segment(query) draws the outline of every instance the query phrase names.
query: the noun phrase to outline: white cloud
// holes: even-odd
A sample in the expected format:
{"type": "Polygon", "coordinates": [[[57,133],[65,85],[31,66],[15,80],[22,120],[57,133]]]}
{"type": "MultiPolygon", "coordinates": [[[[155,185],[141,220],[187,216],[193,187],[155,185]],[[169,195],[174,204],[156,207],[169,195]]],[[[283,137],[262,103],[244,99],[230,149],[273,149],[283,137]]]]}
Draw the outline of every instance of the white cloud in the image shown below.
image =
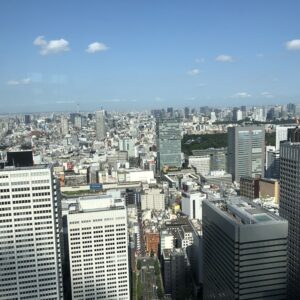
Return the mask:
{"type": "Polygon", "coordinates": [[[263,53],[259,53],[255,56],[258,58],[264,58],[264,54],[263,53]]]}
{"type": "Polygon", "coordinates": [[[102,51],[105,51],[109,49],[109,47],[108,47],[103,43],[98,42],[94,42],[94,43],[89,44],[87,50],[86,48],[86,52],[91,53],[91,54],[94,53],[102,51]]]}
{"type": "Polygon", "coordinates": [[[296,39],[286,42],[286,48],[289,50],[300,50],[300,39],[296,39]]]}
{"type": "Polygon", "coordinates": [[[222,55],[218,55],[215,59],[216,61],[221,62],[228,62],[230,63],[234,61],[233,57],[229,55],[221,54],[222,55]]]}
{"type": "Polygon", "coordinates": [[[7,85],[13,85],[11,86],[22,85],[26,85],[32,82],[30,78],[23,78],[25,79],[17,80],[11,80],[7,82],[7,85]]]}
{"type": "Polygon", "coordinates": [[[275,97],[269,92],[262,92],[261,95],[262,96],[265,98],[270,98],[268,99],[273,98],[275,97]]]}
{"type": "Polygon", "coordinates": [[[233,98],[251,98],[252,97],[249,93],[245,92],[239,92],[235,94],[234,93],[233,98]]]}
{"type": "Polygon", "coordinates": [[[188,75],[193,76],[197,75],[201,72],[200,71],[199,69],[191,69],[193,70],[189,70],[187,73],[188,75]]]}
{"type": "Polygon", "coordinates": [[[40,47],[40,54],[42,55],[55,54],[68,51],[70,50],[68,41],[64,39],[52,40],[48,41],[43,37],[45,36],[39,36],[34,40],[33,44],[36,46],[40,47]]]}
{"type": "Polygon", "coordinates": [[[205,83],[200,83],[196,86],[201,87],[206,87],[208,85],[205,83]]]}

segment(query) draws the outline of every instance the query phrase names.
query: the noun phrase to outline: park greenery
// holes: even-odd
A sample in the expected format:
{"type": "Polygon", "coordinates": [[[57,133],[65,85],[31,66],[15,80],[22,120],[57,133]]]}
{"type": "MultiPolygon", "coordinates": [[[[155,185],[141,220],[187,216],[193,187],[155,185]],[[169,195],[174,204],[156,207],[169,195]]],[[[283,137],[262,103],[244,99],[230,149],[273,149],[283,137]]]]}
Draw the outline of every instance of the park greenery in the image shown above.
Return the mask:
{"type": "MultiPolygon", "coordinates": [[[[182,150],[183,152],[188,155],[192,155],[192,151],[195,150],[202,150],[212,148],[222,148],[227,147],[228,144],[227,139],[227,133],[217,133],[213,134],[190,135],[184,135],[182,141],[181,140],[182,150]]],[[[271,132],[273,133],[266,133],[265,136],[265,144],[267,145],[274,146],[275,144],[275,132],[271,132]]]]}

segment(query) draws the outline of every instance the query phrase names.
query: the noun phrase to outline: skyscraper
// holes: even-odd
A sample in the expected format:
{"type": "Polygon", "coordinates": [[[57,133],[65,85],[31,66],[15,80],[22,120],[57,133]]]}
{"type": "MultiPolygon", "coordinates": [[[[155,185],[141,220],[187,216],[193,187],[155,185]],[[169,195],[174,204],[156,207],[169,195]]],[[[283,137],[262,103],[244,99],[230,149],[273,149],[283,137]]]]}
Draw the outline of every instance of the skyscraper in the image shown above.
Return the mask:
{"type": "Polygon", "coordinates": [[[228,173],[232,174],[234,180],[239,182],[241,176],[248,176],[253,177],[257,174],[264,174],[265,141],[265,132],[263,127],[258,127],[253,126],[249,127],[228,127],[228,173]]]}
{"type": "Polygon", "coordinates": [[[207,200],[203,201],[203,231],[204,275],[203,288],[204,292],[203,296],[203,300],[214,299],[220,300],[235,299],[239,300],[246,299],[286,299],[287,263],[286,259],[287,255],[287,246],[288,222],[280,217],[265,210],[249,201],[239,198],[221,199],[210,201],[207,200]]]}
{"type": "Polygon", "coordinates": [[[71,207],[67,218],[71,286],[72,294],[72,299],[113,299],[130,300],[129,289],[128,234],[127,229],[127,215],[125,204],[119,199],[114,199],[110,196],[93,196],[80,198],[75,206],[71,207]]]}
{"type": "Polygon", "coordinates": [[[176,119],[158,119],[156,126],[157,146],[157,150],[158,170],[161,171],[164,166],[180,168],[181,166],[181,132],[182,130],[180,121],[176,119]]]}
{"type": "Polygon", "coordinates": [[[41,165],[32,167],[11,167],[0,170],[0,203],[1,207],[0,218],[0,296],[0,300],[19,299],[63,299],[61,233],[60,202],[57,181],[53,178],[51,166],[41,165]]]}
{"type": "Polygon", "coordinates": [[[61,134],[64,135],[68,134],[69,132],[69,125],[68,118],[64,117],[62,117],[61,120],[61,134]]]}
{"type": "Polygon", "coordinates": [[[299,174],[300,166],[300,143],[295,143],[287,142],[280,145],[280,192],[279,215],[288,220],[289,224],[288,251],[288,283],[289,299],[299,299],[300,291],[300,230],[299,221],[300,223],[300,172],[299,174]]]}
{"type": "Polygon", "coordinates": [[[106,134],[105,117],[105,111],[103,110],[99,111],[96,111],[96,136],[97,140],[104,140],[106,138],[106,134]]]}

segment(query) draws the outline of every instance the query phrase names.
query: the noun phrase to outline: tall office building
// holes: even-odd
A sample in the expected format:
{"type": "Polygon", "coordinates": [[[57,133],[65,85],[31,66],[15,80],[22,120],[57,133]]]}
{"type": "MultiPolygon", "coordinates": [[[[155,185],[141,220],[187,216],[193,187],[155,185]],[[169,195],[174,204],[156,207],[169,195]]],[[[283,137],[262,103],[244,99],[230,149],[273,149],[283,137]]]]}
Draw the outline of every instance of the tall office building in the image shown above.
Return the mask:
{"type": "Polygon", "coordinates": [[[299,221],[300,223],[300,177],[299,173],[300,167],[300,143],[295,143],[287,142],[280,145],[280,191],[279,214],[289,222],[288,254],[288,290],[290,294],[288,299],[299,299],[300,291],[300,230],[299,221]]]}
{"type": "Polygon", "coordinates": [[[75,205],[71,207],[67,216],[70,271],[72,299],[113,299],[130,300],[129,285],[128,239],[127,224],[127,213],[125,205],[121,199],[115,199],[110,196],[93,196],[80,198],[75,205]]]}
{"type": "Polygon", "coordinates": [[[61,134],[64,135],[65,135],[69,133],[69,123],[68,118],[64,117],[62,117],[61,120],[61,134]]]}
{"type": "Polygon", "coordinates": [[[106,134],[105,117],[105,111],[103,110],[99,111],[96,111],[96,136],[97,140],[104,140],[106,138],[106,134]]]}
{"type": "Polygon", "coordinates": [[[161,171],[164,166],[179,168],[182,166],[181,161],[181,132],[182,130],[180,121],[176,119],[158,119],[157,122],[156,127],[157,145],[157,149],[158,171],[161,171]]]}
{"type": "Polygon", "coordinates": [[[186,288],[187,284],[187,258],[186,253],[183,249],[179,248],[175,248],[173,249],[164,249],[162,252],[162,268],[164,287],[166,293],[171,294],[171,299],[174,300],[181,299],[185,299],[186,288]]]}
{"type": "Polygon", "coordinates": [[[25,125],[29,125],[31,122],[31,116],[29,115],[25,115],[24,118],[25,125]]]}
{"type": "Polygon", "coordinates": [[[57,181],[53,178],[51,166],[17,167],[12,166],[0,170],[0,262],[0,300],[19,299],[63,299],[61,240],[61,233],[60,202],[57,181]]]}
{"type": "Polygon", "coordinates": [[[234,180],[239,182],[241,176],[246,176],[255,177],[256,174],[264,175],[265,142],[265,131],[263,127],[258,127],[253,126],[249,127],[228,127],[228,173],[232,174],[234,180]]]}
{"type": "Polygon", "coordinates": [[[288,222],[282,218],[269,212],[247,200],[239,198],[221,199],[211,201],[203,200],[203,228],[204,276],[203,287],[205,300],[212,299],[224,300],[231,299],[286,299],[287,273],[287,248],[288,222]]]}

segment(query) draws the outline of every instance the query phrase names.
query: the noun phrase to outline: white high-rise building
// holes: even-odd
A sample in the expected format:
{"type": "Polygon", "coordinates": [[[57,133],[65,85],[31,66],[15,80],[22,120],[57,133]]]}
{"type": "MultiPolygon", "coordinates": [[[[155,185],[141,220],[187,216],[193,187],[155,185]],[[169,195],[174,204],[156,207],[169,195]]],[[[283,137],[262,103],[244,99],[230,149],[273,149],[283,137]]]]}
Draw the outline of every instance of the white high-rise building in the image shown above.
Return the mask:
{"type": "Polygon", "coordinates": [[[279,153],[280,147],[280,142],[285,141],[287,141],[288,137],[288,129],[291,129],[297,127],[295,126],[276,126],[276,151],[278,151],[279,153]]]}
{"type": "Polygon", "coordinates": [[[129,283],[128,239],[127,220],[127,211],[124,202],[120,199],[115,199],[111,196],[105,195],[103,196],[93,196],[80,198],[75,205],[70,207],[69,213],[67,217],[70,271],[72,299],[113,299],[130,300],[129,283]]]}
{"type": "Polygon", "coordinates": [[[148,209],[153,210],[157,210],[164,211],[165,209],[165,195],[160,188],[151,188],[149,189],[145,189],[141,194],[141,209],[144,210],[148,209]]]}
{"type": "Polygon", "coordinates": [[[51,166],[42,165],[31,167],[10,167],[0,170],[0,276],[0,300],[35,299],[63,299],[62,265],[61,250],[61,232],[60,203],[57,183],[52,174],[53,172],[51,166]]]}
{"type": "Polygon", "coordinates": [[[183,192],[182,195],[181,203],[182,209],[182,213],[186,215],[191,219],[195,219],[202,220],[202,203],[206,198],[206,194],[204,194],[200,192],[188,192],[190,193],[183,192]]]}
{"type": "Polygon", "coordinates": [[[96,111],[96,136],[97,140],[104,140],[106,138],[106,134],[105,117],[105,111],[103,110],[99,111],[96,111]]]}

